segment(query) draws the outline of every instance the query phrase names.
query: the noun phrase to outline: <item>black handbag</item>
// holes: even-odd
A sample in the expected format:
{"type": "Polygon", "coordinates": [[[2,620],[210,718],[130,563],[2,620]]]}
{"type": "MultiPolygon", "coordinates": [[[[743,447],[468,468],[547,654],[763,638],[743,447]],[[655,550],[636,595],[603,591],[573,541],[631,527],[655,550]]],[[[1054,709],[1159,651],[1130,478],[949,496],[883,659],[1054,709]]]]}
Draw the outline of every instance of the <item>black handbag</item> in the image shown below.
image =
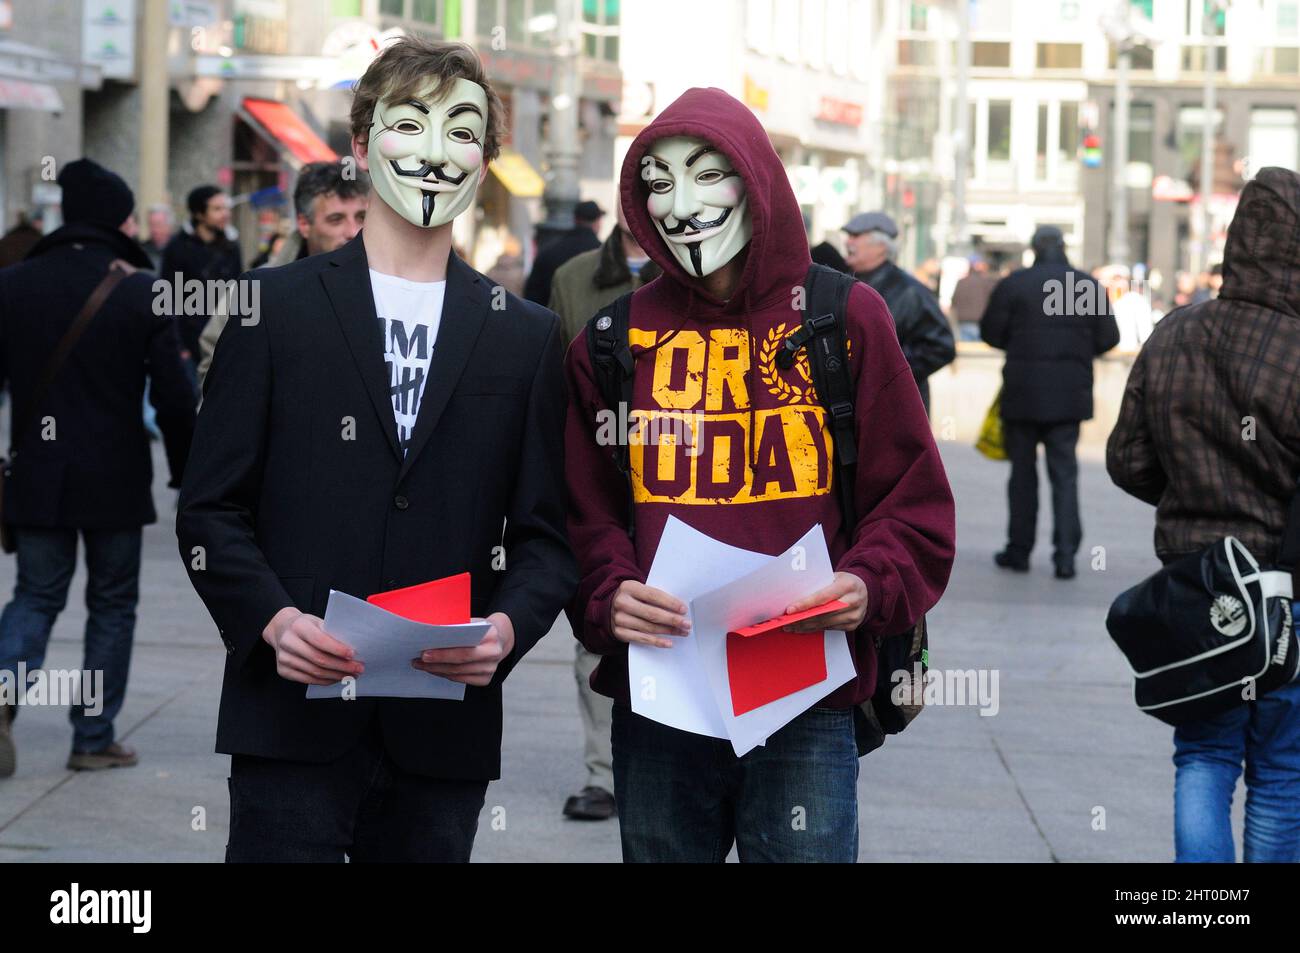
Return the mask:
{"type": "Polygon", "coordinates": [[[1228,536],[1202,551],[1173,560],[1149,578],[1120,595],[1112,604],[1106,623],[1110,636],[1126,657],[1134,677],[1134,697],[1140,710],[1174,726],[1212,717],[1294,681],[1300,673],[1294,641],[1292,609],[1293,574],[1300,551],[1300,491],[1292,499],[1282,546],[1274,567],[1262,567],[1239,540],[1228,536]]]}

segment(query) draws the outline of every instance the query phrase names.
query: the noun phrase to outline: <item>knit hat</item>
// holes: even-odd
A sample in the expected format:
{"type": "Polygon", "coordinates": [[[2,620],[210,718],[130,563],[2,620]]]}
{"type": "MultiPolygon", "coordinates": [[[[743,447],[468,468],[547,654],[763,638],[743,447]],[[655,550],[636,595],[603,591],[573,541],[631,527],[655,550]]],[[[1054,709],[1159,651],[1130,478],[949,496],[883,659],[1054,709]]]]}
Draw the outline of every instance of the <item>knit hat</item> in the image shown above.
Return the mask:
{"type": "Polygon", "coordinates": [[[64,166],[57,179],[62,191],[61,207],[64,221],[68,223],[91,222],[118,229],[131,214],[135,205],[133,192],[121,177],[92,160],[83,158],[71,162],[64,166]]]}

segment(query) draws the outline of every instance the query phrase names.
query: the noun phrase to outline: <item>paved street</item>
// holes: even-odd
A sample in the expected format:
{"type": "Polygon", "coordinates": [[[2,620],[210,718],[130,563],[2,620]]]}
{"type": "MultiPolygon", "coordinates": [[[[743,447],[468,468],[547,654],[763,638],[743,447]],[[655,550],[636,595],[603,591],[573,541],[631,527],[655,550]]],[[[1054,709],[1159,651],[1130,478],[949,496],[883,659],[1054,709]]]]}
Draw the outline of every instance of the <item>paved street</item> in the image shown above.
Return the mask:
{"type": "MultiPolygon", "coordinates": [[[[1041,546],[1029,577],[1003,574],[990,561],[1005,528],[1004,465],[987,462],[964,443],[946,443],[944,450],[959,504],[958,561],[946,597],[931,618],[932,664],[943,669],[993,669],[999,673],[1000,709],[986,718],[974,707],[929,708],[910,729],[861,761],[861,859],[887,861],[1171,861],[1172,732],[1133,709],[1123,659],[1108,641],[1102,620],[1112,595],[1155,567],[1150,551],[1151,510],[1111,487],[1093,450],[1081,473],[1085,539],[1078,580],[1056,582],[1041,546]],[[1089,550],[1105,547],[1105,571],[1090,570],[1089,550]]],[[[222,859],[227,823],[226,758],[211,752],[224,651],[209,619],[186,579],[174,546],[172,493],[159,488],[160,523],[147,529],[139,625],[130,688],[118,732],[142,753],[135,769],[76,775],[64,770],[70,734],[65,709],[25,709],[15,728],[20,760],[17,776],[0,784],[0,861],[214,861],[222,859]]],[[[490,786],[475,851],[476,860],[618,860],[617,825],[565,822],[560,805],[582,780],[570,633],[562,620],[507,682],[503,780],[490,786]]],[[[56,627],[47,665],[79,668],[84,572],[78,572],[66,612],[56,627]]],[[[14,560],[0,558],[0,593],[12,587],[14,560]]],[[[1050,532],[1047,512],[1040,514],[1040,539],[1050,532]]]]}

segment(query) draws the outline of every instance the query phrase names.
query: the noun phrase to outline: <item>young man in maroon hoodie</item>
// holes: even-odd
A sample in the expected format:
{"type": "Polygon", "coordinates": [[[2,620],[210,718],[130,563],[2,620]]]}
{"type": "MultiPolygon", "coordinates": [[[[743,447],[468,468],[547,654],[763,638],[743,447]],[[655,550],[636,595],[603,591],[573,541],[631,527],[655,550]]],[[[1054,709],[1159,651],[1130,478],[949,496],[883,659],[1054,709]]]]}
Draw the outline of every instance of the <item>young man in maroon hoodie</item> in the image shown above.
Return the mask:
{"type": "Polygon", "coordinates": [[[854,491],[857,525],[845,526],[838,500],[831,431],[803,359],[786,371],[774,359],[782,340],[801,325],[801,290],[811,260],[800,211],[779,159],[758,120],[742,104],[718,89],[692,89],[667,108],[633,143],[622,169],[620,197],[631,234],[665,273],[632,297],[629,339],[635,361],[630,419],[691,416],[693,442],[630,447],[635,538],[626,533],[626,480],[598,439],[598,412],[605,408],[583,337],[571,344],[567,359],[570,401],[566,432],[571,538],[583,576],[572,614],[576,634],[587,648],[603,657],[591,684],[615,700],[612,736],[616,793],[625,861],[722,861],[735,841],[741,860],[855,860],[857,855],[857,758],[852,707],[872,695],[876,682],[875,636],[903,633],[936,603],[946,584],[954,555],[954,502],[918,391],[882,299],[863,283],[851,288],[845,318],[855,399],[858,452],[854,491]],[[782,553],[816,523],[822,525],[835,570],[833,584],[794,608],[840,599],[849,606],[798,625],[810,634],[838,628],[848,632],[857,675],[748,754],[737,758],[728,741],[684,732],[636,715],[630,708],[626,645],[637,642],[670,652],[674,638],[690,637],[684,602],[643,584],[670,514],[726,544],[770,554],[782,553]]]}

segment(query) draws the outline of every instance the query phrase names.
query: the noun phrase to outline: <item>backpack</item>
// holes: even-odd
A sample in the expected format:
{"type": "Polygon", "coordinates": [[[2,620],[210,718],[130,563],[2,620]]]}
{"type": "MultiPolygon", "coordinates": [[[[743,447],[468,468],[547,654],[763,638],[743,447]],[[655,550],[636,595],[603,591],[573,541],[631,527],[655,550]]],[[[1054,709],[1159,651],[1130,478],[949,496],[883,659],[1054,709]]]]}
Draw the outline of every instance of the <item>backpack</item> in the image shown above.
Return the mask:
{"type": "MultiPolygon", "coordinates": [[[[782,369],[793,367],[800,348],[807,348],[813,383],[832,429],[836,483],[845,526],[856,527],[854,492],[857,449],[853,384],[849,372],[845,318],[849,294],[857,279],[831,268],[813,262],[804,281],[803,324],[786,338],[775,359],[782,369]]],[[[893,637],[875,636],[878,663],[877,682],[873,696],[853,709],[859,757],[882,745],[887,735],[902,732],[923,708],[921,693],[928,664],[928,634],[924,616],[912,629],[893,637]],[[901,670],[909,674],[902,687],[910,687],[906,704],[895,704],[890,674],[901,670]]],[[[632,292],[628,292],[598,311],[586,325],[586,341],[597,387],[606,407],[624,415],[631,406],[635,361],[629,345],[629,323],[632,292]]],[[[629,536],[635,538],[635,507],[631,482],[630,450],[627,441],[616,441],[612,449],[613,463],[627,482],[625,528],[629,536]]]]}

